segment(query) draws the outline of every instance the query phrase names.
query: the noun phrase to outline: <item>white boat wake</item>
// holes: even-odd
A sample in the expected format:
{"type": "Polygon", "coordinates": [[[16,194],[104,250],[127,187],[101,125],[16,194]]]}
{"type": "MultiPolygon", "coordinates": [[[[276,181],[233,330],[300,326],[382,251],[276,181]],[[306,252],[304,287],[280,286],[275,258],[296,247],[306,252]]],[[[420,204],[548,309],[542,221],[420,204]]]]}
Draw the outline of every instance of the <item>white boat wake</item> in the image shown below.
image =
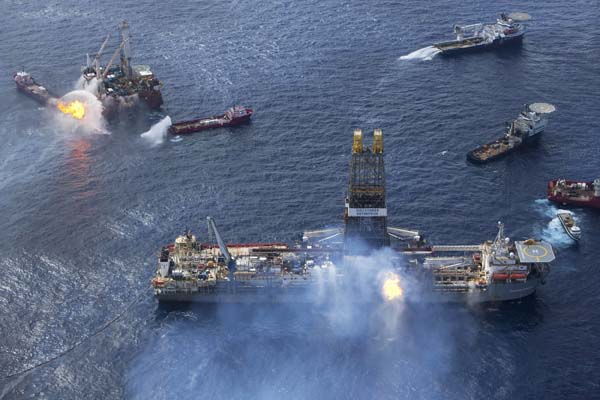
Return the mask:
{"type": "Polygon", "coordinates": [[[540,199],[535,201],[535,208],[543,216],[551,218],[551,221],[547,223],[547,225],[542,227],[540,233],[542,239],[554,245],[554,246],[562,248],[572,246],[574,242],[565,231],[556,213],[560,211],[570,212],[577,223],[579,219],[572,211],[559,209],[553,205],[546,199],[540,199]]]}
{"type": "Polygon", "coordinates": [[[428,46],[423,48],[422,48],[412,52],[409,54],[399,57],[399,60],[419,60],[428,61],[433,59],[436,55],[440,53],[439,49],[433,46],[428,46]]]}
{"type": "Polygon", "coordinates": [[[155,146],[161,144],[163,142],[167,135],[168,130],[171,125],[171,120],[169,116],[165,116],[162,120],[155,124],[147,131],[141,134],[141,137],[147,140],[151,145],[155,146]]]}

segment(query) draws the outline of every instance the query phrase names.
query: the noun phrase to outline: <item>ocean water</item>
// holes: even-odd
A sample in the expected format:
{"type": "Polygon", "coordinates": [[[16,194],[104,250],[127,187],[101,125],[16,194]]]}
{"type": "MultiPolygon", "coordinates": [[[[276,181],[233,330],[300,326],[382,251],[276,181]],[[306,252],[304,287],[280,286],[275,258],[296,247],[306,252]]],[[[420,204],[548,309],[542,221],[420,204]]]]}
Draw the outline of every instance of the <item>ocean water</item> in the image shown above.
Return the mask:
{"type": "Polygon", "coordinates": [[[584,237],[576,247],[556,225],[555,208],[544,199],[547,180],[557,177],[594,179],[600,169],[598,90],[600,86],[600,46],[596,30],[600,12],[597,1],[496,2],[288,1],[180,1],[170,4],[145,0],[92,2],[3,0],[0,4],[0,228],[0,399],[99,399],[306,399],[480,399],[588,399],[600,397],[600,274],[600,213],[573,208],[584,237]],[[298,305],[158,307],[149,288],[157,250],[188,226],[206,240],[205,216],[212,215],[228,241],[292,241],[304,230],[340,224],[353,128],[384,129],[390,225],[419,228],[435,243],[472,244],[493,237],[497,220],[504,221],[510,237],[541,237],[554,243],[559,252],[546,285],[532,298],[506,305],[456,306],[307,307],[298,305]],[[56,120],[54,114],[16,92],[10,76],[23,66],[51,90],[63,94],[73,90],[86,53],[96,53],[104,35],[125,18],[131,25],[133,61],[149,65],[163,82],[164,111],[107,125],[108,135],[74,130],[56,120]],[[533,18],[522,47],[444,59],[424,48],[450,36],[453,24],[489,21],[503,11],[528,11],[533,18]],[[558,107],[538,145],[481,168],[466,163],[466,151],[501,134],[504,122],[515,117],[524,103],[546,101],[558,107]],[[147,140],[139,135],[168,115],[173,121],[217,113],[236,103],[252,106],[256,112],[250,125],[167,140],[147,140]]]}

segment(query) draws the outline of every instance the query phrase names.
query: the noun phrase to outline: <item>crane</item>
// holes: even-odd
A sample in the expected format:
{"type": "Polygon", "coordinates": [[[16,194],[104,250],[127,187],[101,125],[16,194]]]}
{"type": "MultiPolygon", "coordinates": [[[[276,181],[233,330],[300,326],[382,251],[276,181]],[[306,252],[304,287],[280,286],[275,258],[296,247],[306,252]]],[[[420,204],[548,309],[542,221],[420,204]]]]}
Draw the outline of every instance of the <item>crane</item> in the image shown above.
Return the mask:
{"type": "Polygon", "coordinates": [[[126,42],[124,41],[123,41],[113,54],[113,55],[110,60],[101,76],[101,80],[104,80],[106,77],[110,68],[114,62],[116,57],[124,46],[126,42]]]}
{"type": "Polygon", "coordinates": [[[233,274],[236,269],[236,264],[235,260],[231,255],[228,250],[226,245],[223,240],[220,234],[212,217],[207,217],[207,221],[209,233],[212,231],[214,234],[218,244],[220,250],[224,258],[228,268],[230,281],[233,281],[233,274]]]}
{"type": "Polygon", "coordinates": [[[110,38],[110,34],[108,34],[105,39],[100,48],[98,52],[94,58],[94,65],[97,79],[98,78],[100,77],[100,70],[99,61],[104,49],[110,38]]]}

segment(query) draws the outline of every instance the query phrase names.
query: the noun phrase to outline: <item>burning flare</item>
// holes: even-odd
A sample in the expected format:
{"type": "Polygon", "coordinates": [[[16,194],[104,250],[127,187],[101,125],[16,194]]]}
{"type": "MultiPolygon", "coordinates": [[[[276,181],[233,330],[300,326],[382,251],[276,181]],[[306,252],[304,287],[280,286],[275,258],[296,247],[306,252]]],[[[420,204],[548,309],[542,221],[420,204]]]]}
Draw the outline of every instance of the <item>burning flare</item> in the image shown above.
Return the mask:
{"type": "Polygon", "coordinates": [[[74,101],[66,103],[59,101],[57,104],[58,109],[62,112],[66,114],[70,115],[76,119],[80,120],[84,118],[85,114],[85,107],[83,103],[78,100],[74,100],[74,101]]]}
{"type": "Polygon", "coordinates": [[[384,298],[388,301],[392,301],[403,296],[403,291],[400,285],[400,278],[396,274],[390,273],[385,281],[383,285],[382,292],[384,298]]]}

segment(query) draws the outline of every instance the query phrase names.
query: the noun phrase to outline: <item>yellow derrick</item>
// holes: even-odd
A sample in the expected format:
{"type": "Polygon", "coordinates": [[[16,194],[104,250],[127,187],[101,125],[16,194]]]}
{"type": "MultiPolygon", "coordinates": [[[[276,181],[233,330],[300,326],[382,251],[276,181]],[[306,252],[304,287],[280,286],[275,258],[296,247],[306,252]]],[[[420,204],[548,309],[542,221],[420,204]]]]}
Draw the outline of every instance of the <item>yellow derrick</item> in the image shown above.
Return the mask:
{"type": "Polygon", "coordinates": [[[363,151],[363,145],[362,130],[360,129],[355,129],[354,131],[353,148],[352,152],[355,154],[358,153],[362,153],[363,151]]]}
{"type": "Polygon", "coordinates": [[[375,129],[374,131],[373,152],[373,153],[378,154],[379,152],[379,154],[383,153],[383,139],[382,130],[380,129],[375,129]]]}

